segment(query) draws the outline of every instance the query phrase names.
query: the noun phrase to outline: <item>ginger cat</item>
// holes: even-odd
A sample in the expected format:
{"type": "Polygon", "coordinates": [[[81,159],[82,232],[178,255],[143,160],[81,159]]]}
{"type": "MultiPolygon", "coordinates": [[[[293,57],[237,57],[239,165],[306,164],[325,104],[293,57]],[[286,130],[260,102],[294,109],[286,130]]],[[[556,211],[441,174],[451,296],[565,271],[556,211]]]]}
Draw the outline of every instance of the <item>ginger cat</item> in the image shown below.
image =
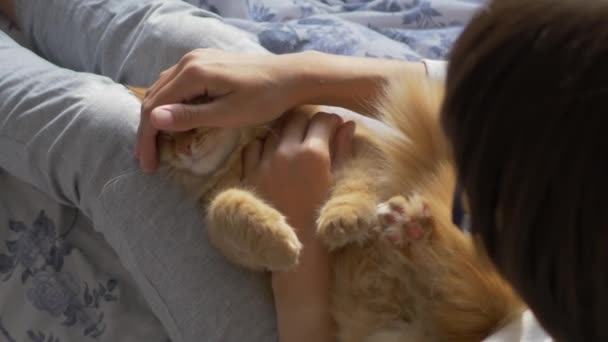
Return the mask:
{"type": "MultiPolygon", "coordinates": [[[[404,135],[379,134],[358,124],[354,142],[355,157],[337,173],[331,195],[319,211],[317,233],[335,256],[332,311],[338,327],[338,340],[342,342],[481,341],[521,313],[525,306],[483,255],[476,250],[473,239],[452,225],[451,212],[455,182],[455,175],[450,149],[440,127],[438,117],[444,87],[427,79],[411,77],[407,79],[395,79],[388,85],[384,98],[375,106],[378,118],[404,135]]],[[[161,158],[171,175],[195,195],[205,209],[210,240],[231,261],[253,270],[286,270],[296,265],[302,245],[282,214],[240,184],[241,166],[241,149],[254,138],[270,130],[266,126],[240,129],[215,129],[203,128],[160,138],[161,158]]],[[[315,107],[303,107],[296,110],[310,116],[315,107]]],[[[142,90],[131,89],[141,97],[142,90]]]]}

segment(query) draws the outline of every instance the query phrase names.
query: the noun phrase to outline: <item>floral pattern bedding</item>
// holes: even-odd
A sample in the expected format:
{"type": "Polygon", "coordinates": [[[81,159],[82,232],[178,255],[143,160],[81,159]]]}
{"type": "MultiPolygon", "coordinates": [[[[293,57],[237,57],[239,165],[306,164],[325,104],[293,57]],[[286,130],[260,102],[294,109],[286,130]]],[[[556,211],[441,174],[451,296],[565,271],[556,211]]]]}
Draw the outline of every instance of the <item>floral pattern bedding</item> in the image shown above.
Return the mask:
{"type": "MultiPolygon", "coordinates": [[[[0,341],[57,342],[80,341],[169,341],[160,324],[151,312],[112,250],[92,227],[90,221],[73,209],[61,205],[0,169],[0,341]]],[[[186,0],[191,4],[210,10],[225,18],[226,22],[250,33],[267,49],[278,54],[309,50],[338,54],[408,60],[431,59],[445,59],[454,41],[469,18],[480,5],[482,0],[186,0]]],[[[0,19],[0,29],[19,37],[15,27],[0,19]]]]}

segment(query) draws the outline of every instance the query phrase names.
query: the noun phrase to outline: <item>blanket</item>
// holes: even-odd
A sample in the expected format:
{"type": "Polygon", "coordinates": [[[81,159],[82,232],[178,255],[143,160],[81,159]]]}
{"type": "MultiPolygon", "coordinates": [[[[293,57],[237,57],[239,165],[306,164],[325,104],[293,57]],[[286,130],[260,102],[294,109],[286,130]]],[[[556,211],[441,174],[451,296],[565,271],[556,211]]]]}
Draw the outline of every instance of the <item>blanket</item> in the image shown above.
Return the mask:
{"type": "MultiPolygon", "coordinates": [[[[114,336],[121,336],[124,341],[168,341],[168,337],[140,294],[113,251],[93,228],[90,221],[75,209],[58,203],[32,187],[0,169],[0,341],[58,342],[81,341],[115,341],[114,336]]],[[[316,50],[335,54],[406,60],[445,59],[466,22],[480,5],[481,0],[200,0],[187,0],[190,4],[215,12],[227,23],[245,31],[269,51],[279,54],[310,50],[316,50]]],[[[17,28],[4,20],[0,20],[0,28],[25,45],[17,28]]]]}

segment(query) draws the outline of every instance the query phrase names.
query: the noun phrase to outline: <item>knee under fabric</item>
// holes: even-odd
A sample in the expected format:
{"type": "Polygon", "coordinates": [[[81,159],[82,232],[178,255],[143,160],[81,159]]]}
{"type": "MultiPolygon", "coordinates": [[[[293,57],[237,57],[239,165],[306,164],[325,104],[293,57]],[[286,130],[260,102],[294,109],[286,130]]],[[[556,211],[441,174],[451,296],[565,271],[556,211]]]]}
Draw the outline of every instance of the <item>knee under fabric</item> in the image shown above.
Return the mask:
{"type": "MultiPolygon", "coordinates": [[[[132,153],[139,113],[139,102],[127,89],[106,77],[63,69],[45,60],[14,42],[4,32],[0,35],[0,152],[0,167],[33,185],[61,203],[79,208],[93,223],[95,229],[101,232],[135,280],[152,309],[174,341],[262,341],[277,340],[271,294],[266,279],[240,270],[226,262],[207,242],[199,208],[187,199],[182,192],[159,175],[145,175],[140,172],[132,153]]],[[[119,59],[129,54],[129,50],[108,59],[95,54],[110,54],[111,46],[98,41],[84,29],[112,26],[111,17],[95,26],[84,25],[88,18],[74,18],[68,15],[71,7],[78,7],[74,1],[24,1],[18,4],[18,16],[44,19],[47,15],[64,16],[63,20],[73,23],[64,25],[83,32],[69,34],[49,22],[37,29],[31,20],[24,31],[27,39],[38,52],[55,63],[81,70],[108,73],[110,77],[130,83],[146,82],[158,76],[146,73],[143,53],[123,64],[119,59]],[[87,45],[68,49],[65,57],[58,51],[70,44],[78,45],[77,33],[98,43],[93,46],[87,45]],[[137,79],[134,75],[138,72],[148,76],[137,79]],[[42,47],[47,38],[51,42],[42,47]],[[82,52],[91,48],[93,52],[82,52]]],[[[161,1],[149,2],[128,1],[135,14],[141,6],[156,11],[161,1]]],[[[220,22],[215,19],[193,16],[201,20],[196,32],[204,32],[204,24],[211,22],[215,25],[220,22]]],[[[103,12],[124,0],[95,2],[103,5],[98,11],[103,12]]],[[[158,68],[160,64],[170,65],[174,60],[152,65],[151,69],[158,68]]],[[[142,18],[139,25],[146,27],[150,22],[142,18]]],[[[137,40],[133,40],[131,48],[137,50],[137,40]]],[[[55,20],[56,25],[63,25],[60,20],[55,20]]]]}

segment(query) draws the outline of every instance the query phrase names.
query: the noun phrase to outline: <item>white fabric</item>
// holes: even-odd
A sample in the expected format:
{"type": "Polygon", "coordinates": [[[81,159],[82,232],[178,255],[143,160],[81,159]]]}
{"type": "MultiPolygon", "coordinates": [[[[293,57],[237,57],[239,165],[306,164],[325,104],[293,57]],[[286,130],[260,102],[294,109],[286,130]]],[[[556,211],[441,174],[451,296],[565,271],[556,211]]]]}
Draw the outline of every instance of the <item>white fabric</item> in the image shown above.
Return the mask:
{"type": "Polygon", "coordinates": [[[448,64],[446,61],[432,60],[425,59],[421,61],[425,64],[427,73],[430,78],[436,80],[442,80],[446,79],[447,73],[447,68],[448,64]]]}
{"type": "Polygon", "coordinates": [[[554,340],[547,335],[530,310],[526,310],[517,320],[515,320],[493,335],[483,341],[486,342],[517,342],[515,341],[524,342],[551,342],[554,340]]]}

